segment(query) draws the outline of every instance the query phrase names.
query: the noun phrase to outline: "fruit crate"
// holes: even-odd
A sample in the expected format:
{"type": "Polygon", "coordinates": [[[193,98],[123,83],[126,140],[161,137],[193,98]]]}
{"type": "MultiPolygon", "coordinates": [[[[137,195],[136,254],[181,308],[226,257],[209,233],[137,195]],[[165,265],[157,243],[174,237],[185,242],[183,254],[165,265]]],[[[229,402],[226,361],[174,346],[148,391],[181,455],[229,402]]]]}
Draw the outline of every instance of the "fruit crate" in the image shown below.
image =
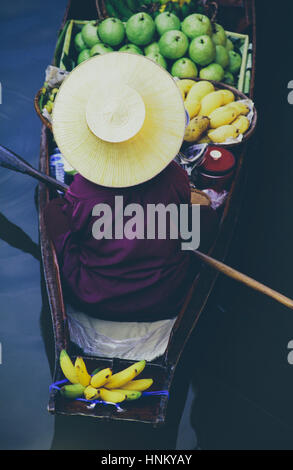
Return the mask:
{"type": "Polygon", "coordinates": [[[249,46],[250,48],[249,40],[249,36],[244,34],[234,33],[235,32],[226,31],[227,37],[233,42],[235,51],[241,54],[242,58],[242,62],[240,71],[238,77],[238,82],[236,86],[238,90],[245,93],[249,93],[250,80],[249,69],[249,65],[248,61],[249,55],[249,46]]]}
{"type": "Polygon", "coordinates": [[[82,27],[91,20],[69,20],[65,25],[59,36],[56,47],[54,57],[54,65],[64,70],[71,71],[76,65],[77,58],[78,54],[76,51],[74,44],[74,39],[75,35],[81,31],[82,27]]]}
{"type": "MultiPolygon", "coordinates": [[[[54,59],[54,64],[64,70],[71,71],[76,65],[78,53],[76,51],[74,44],[74,38],[77,33],[81,31],[82,27],[90,20],[71,20],[66,23],[64,28],[60,33],[55,52],[54,59]]],[[[250,83],[249,64],[249,36],[244,34],[235,33],[230,31],[226,31],[227,37],[233,42],[235,51],[241,54],[242,58],[242,65],[238,77],[238,82],[234,85],[242,92],[248,92],[250,83]]]]}
{"type": "Polygon", "coordinates": [[[65,24],[63,28],[59,31],[58,37],[54,53],[53,65],[60,67],[61,58],[63,51],[65,38],[70,21],[68,19],[65,24]]]}

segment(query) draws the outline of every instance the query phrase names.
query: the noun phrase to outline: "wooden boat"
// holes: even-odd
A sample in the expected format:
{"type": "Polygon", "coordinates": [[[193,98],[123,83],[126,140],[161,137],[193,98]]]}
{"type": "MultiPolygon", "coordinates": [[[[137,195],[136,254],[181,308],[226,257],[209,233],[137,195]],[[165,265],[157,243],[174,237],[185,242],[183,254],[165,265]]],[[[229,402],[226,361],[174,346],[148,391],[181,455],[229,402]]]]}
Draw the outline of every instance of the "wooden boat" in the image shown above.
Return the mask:
{"type": "MultiPolygon", "coordinates": [[[[183,350],[203,311],[217,279],[217,272],[204,265],[194,281],[183,308],[177,318],[170,336],[167,348],[163,356],[156,360],[147,364],[144,375],[153,378],[157,390],[169,391],[177,365],[183,350]]],[[[49,200],[57,194],[40,183],[39,190],[39,226],[41,250],[44,275],[51,312],[55,339],[55,363],[54,382],[64,379],[59,363],[59,354],[64,347],[70,354],[74,354],[74,349],[70,340],[66,309],[63,297],[58,262],[54,248],[49,238],[44,219],[44,209],[49,200]]],[[[84,415],[106,420],[125,420],[151,424],[155,426],[162,425],[165,421],[168,399],[168,395],[154,396],[132,402],[125,409],[123,413],[119,413],[113,406],[99,405],[91,409],[81,402],[62,399],[58,391],[51,389],[48,408],[49,412],[68,415],[84,415]]],[[[224,260],[227,254],[237,219],[244,189],[245,177],[245,159],[248,149],[248,142],[234,149],[237,156],[237,166],[234,181],[222,214],[218,233],[209,254],[219,260],[224,260]]],[[[218,21],[230,30],[248,33],[253,46],[251,78],[249,95],[253,97],[255,69],[256,38],[255,15],[255,0],[223,0],[218,2],[218,21]]],[[[92,0],[70,0],[63,21],[63,26],[68,19],[95,19],[97,15],[97,4],[92,0]]],[[[132,362],[122,359],[114,358],[84,357],[89,370],[93,370],[98,367],[110,367],[118,372],[132,362]]],[[[52,135],[49,129],[43,125],[41,135],[40,170],[49,175],[49,151],[52,140],[52,135]]],[[[97,2],[100,14],[104,2],[97,2]]]]}

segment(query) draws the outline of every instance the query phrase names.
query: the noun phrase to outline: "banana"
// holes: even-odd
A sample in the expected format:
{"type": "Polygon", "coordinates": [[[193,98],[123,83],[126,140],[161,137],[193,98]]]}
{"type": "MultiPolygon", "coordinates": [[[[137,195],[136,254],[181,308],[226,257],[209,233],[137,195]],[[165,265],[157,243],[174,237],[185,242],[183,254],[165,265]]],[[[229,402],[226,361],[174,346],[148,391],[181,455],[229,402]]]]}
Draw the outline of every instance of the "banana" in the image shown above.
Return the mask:
{"type": "Polygon", "coordinates": [[[213,128],[217,128],[226,125],[230,124],[238,117],[239,113],[235,108],[226,105],[216,109],[210,115],[210,127],[213,128]]]}
{"type": "Polygon", "coordinates": [[[94,375],[93,376],[91,379],[91,385],[96,388],[102,387],[110,378],[112,376],[112,372],[110,368],[107,368],[100,371],[94,375]]]}
{"type": "Polygon", "coordinates": [[[63,386],[60,391],[61,395],[69,399],[74,399],[82,396],[84,392],[85,388],[84,386],[79,383],[77,384],[72,384],[63,386]]]}
{"type": "Polygon", "coordinates": [[[249,128],[250,127],[250,123],[246,116],[240,115],[236,120],[232,122],[232,126],[234,126],[240,134],[244,134],[249,128]]]}
{"type": "Polygon", "coordinates": [[[99,398],[99,390],[98,390],[90,385],[84,389],[84,395],[87,400],[91,400],[99,398]]]}
{"type": "Polygon", "coordinates": [[[118,389],[130,381],[134,379],[137,375],[141,373],[145,366],[146,362],[147,361],[143,360],[135,363],[122,371],[113,375],[112,376],[109,381],[105,383],[105,387],[108,389],[118,389]]]}
{"type": "Polygon", "coordinates": [[[60,354],[60,366],[65,377],[73,384],[78,384],[79,382],[78,378],[77,377],[76,370],[72,362],[65,349],[63,349],[60,354]]]}
{"type": "Polygon", "coordinates": [[[226,125],[210,131],[208,133],[208,137],[215,143],[223,143],[229,138],[236,138],[239,134],[239,133],[235,127],[231,125],[226,125]]]}
{"type": "Polygon", "coordinates": [[[124,389],[115,389],[110,391],[115,392],[120,392],[124,394],[125,394],[127,402],[128,401],[130,401],[135,400],[141,397],[142,394],[141,391],[130,390],[124,389]]]}
{"type": "Polygon", "coordinates": [[[223,105],[225,105],[235,101],[235,95],[229,90],[221,90],[221,94],[223,98],[223,105]]]}
{"type": "Polygon", "coordinates": [[[235,101],[235,102],[229,104],[228,106],[233,108],[234,109],[238,111],[238,115],[244,115],[246,116],[249,112],[250,110],[248,105],[244,103],[239,101],[235,101]]]}
{"type": "Polygon", "coordinates": [[[189,115],[190,119],[191,119],[196,116],[197,116],[201,108],[201,105],[199,101],[195,100],[192,101],[187,99],[185,102],[185,108],[187,111],[189,115]]]}
{"type": "Polygon", "coordinates": [[[98,390],[99,396],[103,401],[115,403],[119,403],[125,400],[126,400],[126,395],[125,391],[115,390],[108,390],[104,388],[101,388],[98,390]]]}
{"type": "Polygon", "coordinates": [[[188,142],[195,142],[200,139],[200,138],[203,134],[208,129],[210,124],[210,120],[209,118],[205,116],[200,116],[202,117],[196,117],[191,120],[185,131],[185,133],[184,140],[188,142]]]}
{"type": "Polygon", "coordinates": [[[215,91],[213,84],[207,81],[201,81],[197,82],[193,82],[193,85],[187,95],[187,98],[191,100],[196,100],[200,102],[201,102],[204,97],[209,94],[215,91]]]}
{"type": "Polygon", "coordinates": [[[205,81],[201,81],[194,84],[191,88],[187,95],[185,102],[185,107],[188,112],[191,119],[196,116],[197,116],[201,109],[201,100],[210,93],[214,91],[214,86],[209,82],[205,81]]]}
{"type": "Polygon", "coordinates": [[[200,116],[208,116],[216,109],[223,105],[224,101],[224,98],[221,90],[218,90],[207,95],[202,99],[201,104],[201,109],[199,115],[200,116]]]}
{"type": "Polygon", "coordinates": [[[150,388],[153,383],[153,379],[140,379],[136,380],[133,380],[121,387],[122,390],[126,390],[143,391],[149,388],[150,388]]]}
{"type": "Polygon", "coordinates": [[[203,144],[210,143],[212,142],[210,138],[207,135],[203,136],[199,141],[198,139],[198,144],[203,144]]]}
{"type": "Polygon", "coordinates": [[[193,87],[195,83],[193,80],[187,79],[184,79],[176,81],[177,86],[178,86],[182,96],[183,100],[185,100],[187,95],[191,88],[192,87],[193,87]]]}
{"type": "Polygon", "coordinates": [[[90,384],[91,378],[91,377],[87,371],[86,366],[82,357],[77,357],[75,362],[75,366],[77,378],[80,384],[81,384],[86,387],[90,384]]]}

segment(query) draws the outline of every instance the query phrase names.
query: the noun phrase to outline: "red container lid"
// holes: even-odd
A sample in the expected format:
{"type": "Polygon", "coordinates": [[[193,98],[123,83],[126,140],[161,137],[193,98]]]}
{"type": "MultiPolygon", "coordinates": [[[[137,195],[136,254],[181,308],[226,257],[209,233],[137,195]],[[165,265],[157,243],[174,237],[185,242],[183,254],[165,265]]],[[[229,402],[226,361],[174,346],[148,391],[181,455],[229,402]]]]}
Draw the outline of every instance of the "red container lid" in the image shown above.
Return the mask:
{"type": "Polygon", "coordinates": [[[235,166],[236,160],[234,156],[231,152],[224,148],[215,146],[209,146],[204,156],[203,162],[200,167],[200,171],[202,171],[208,174],[215,175],[223,175],[232,171],[235,166]]]}

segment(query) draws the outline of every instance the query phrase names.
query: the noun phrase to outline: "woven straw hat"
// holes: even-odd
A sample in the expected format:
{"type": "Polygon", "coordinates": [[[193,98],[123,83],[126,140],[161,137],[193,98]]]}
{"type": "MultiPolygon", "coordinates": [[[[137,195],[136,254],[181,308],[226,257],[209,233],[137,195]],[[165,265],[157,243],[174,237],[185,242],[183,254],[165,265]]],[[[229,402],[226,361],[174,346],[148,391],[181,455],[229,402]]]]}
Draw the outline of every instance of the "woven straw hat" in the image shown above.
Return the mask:
{"type": "Polygon", "coordinates": [[[88,180],[106,187],[125,187],[137,185],[150,179],[159,173],[169,164],[179,151],[183,140],[185,128],[185,112],[184,105],[179,89],[169,73],[150,59],[140,55],[123,52],[112,52],[107,54],[96,56],[82,63],[71,72],[61,86],[55,102],[53,114],[53,132],[57,145],[67,161],[82,175],[88,180]]]}

